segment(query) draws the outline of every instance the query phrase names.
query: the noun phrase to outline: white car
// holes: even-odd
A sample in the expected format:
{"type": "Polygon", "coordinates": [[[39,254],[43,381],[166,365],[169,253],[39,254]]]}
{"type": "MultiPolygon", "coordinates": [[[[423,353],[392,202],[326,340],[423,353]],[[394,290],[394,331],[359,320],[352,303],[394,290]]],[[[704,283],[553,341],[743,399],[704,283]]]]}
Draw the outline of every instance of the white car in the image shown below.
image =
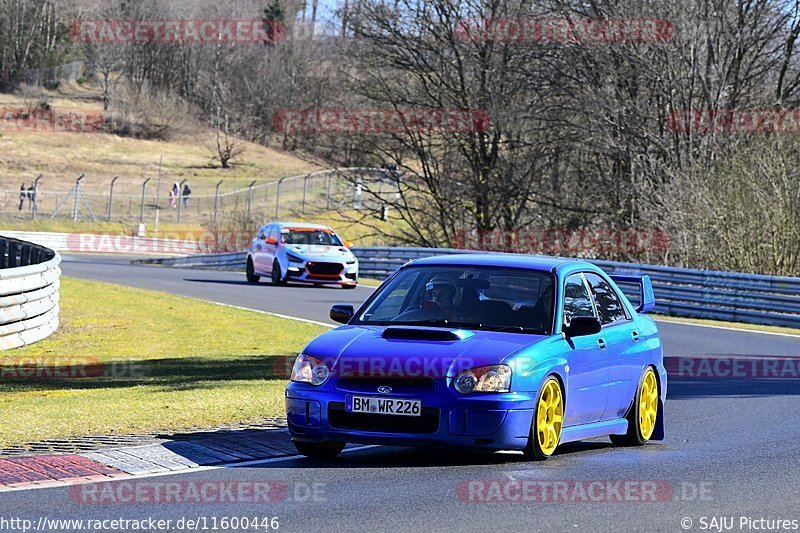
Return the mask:
{"type": "Polygon", "coordinates": [[[316,284],[334,284],[353,290],[358,284],[358,260],[348,247],[350,243],[344,243],[329,226],[296,222],[272,222],[261,227],[252,241],[247,257],[246,270],[247,282],[258,283],[261,277],[268,277],[273,285],[282,285],[289,281],[316,284]]]}

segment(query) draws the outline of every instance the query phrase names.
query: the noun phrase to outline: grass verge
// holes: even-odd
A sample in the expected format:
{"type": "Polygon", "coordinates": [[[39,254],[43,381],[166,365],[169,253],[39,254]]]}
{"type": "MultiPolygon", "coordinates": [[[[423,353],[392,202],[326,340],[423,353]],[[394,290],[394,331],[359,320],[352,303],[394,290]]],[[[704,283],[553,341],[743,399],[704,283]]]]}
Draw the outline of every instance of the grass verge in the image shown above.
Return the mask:
{"type": "Polygon", "coordinates": [[[276,369],[285,369],[285,356],[294,357],[310,339],[328,329],[322,326],[226,307],[157,292],[64,277],[61,289],[61,328],[51,338],[28,347],[0,354],[0,389],[2,393],[0,435],[0,447],[51,438],[97,434],[119,434],[174,430],[282,415],[284,379],[275,379],[276,369]],[[54,367],[68,368],[80,377],[52,378],[54,367]],[[36,375],[30,377],[30,369],[37,369],[36,375]]]}

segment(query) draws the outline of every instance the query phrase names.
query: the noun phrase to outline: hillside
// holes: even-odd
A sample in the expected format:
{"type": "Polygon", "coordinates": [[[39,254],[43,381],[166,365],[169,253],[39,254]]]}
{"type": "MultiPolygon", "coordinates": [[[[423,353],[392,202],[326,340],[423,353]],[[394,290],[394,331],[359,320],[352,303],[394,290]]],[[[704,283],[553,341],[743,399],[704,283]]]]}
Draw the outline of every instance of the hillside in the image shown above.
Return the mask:
{"type": "MultiPolygon", "coordinates": [[[[284,176],[301,174],[321,167],[280,150],[244,142],[245,152],[234,161],[231,169],[223,169],[213,158],[213,132],[207,128],[194,124],[185,124],[176,129],[166,140],[145,140],[93,132],[18,131],[13,127],[0,128],[0,190],[4,191],[0,212],[12,217],[17,206],[17,194],[21,183],[29,184],[39,174],[43,175],[39,188],[42,193],[66,192],[70,189],[80,174],[86,174],[82,183],[85,193],[107,195],[111,179],[120,176],[115,185],[115,195],[140,195],[143,180],[151,177],[150,192],[154,194],[159,172],[159,161],[163,158],[160,197],[165,199],[172,183],[188,180],[194,195],[213,194],[215,184],[223,179],[222,192],[244,188],[254,180],[264,184],[284,176]]],[[[56,112],[101,113],[102,107],[99,92],[73,84],[58,92],[46,93],[50,104],[56,112]]],[[[29,102],[21,95],[0,94],[0,111],[25,109],[29,102]]]]}

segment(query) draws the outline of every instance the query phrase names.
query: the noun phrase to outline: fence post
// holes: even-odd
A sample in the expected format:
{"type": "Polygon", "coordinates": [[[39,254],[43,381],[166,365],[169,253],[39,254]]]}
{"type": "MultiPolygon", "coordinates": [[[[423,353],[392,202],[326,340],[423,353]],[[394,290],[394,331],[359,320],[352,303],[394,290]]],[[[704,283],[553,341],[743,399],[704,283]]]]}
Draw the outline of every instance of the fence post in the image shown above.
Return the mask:
{"type": "Polygon", "coordinates": [[[31,200],[31,215],[32,219],[36,218],[38,211],[37,201],[38,197],[38,184],[40,180],[44,177],[40,174],[34,181],[33,189],[33,196],[31,200]]]}
{"type": "Polygon", "coordinates": [[[107,216],[107,221],[109,222],[111,221],[112,213],[113,198],[114,190],[114,185],[119,176],[115,176],[112,180],[110,185],[110,189],[108,205],[107,216]]]}
{"type": "Polygon", "coordinates": [[[73,210],[72,217],[73,221],[77,221],[78,217],[78,207],[79,197],[81,193],[81,189],[80,188],[81,184],[81,180],[85,177],[82,173],[76,181],[74,193],[73,210]]]}
{"type": "Polygon", "coordinates": [[[307,189],[308,185],[308,181],[311,176],[310,172],[309,174],[305,176],[303,184],[303,193],[301,211],[304,215],[306,211],[307,189]]]}
{"type": "Polygon", "coordinates": [[[215,189],[214,208],[214,216],[213,218],[215,227],[216,227],[218,210],[219,190],[220,187],[224,180],[220,180],[216,185],[215,189]]]}
{"type": "Polygon", "coordinates": [[[178,190],[177,218],[177,223],[181,223],[181,216],[183,201],[184,201],[183,190],[184,185],[188,179],[185,179],[180,182],[178,190]]]}
{"type": "Polygon", "coordinates": [[[327,188],[327,209],[329,212],[331,208],[332,196],[332,173],[328,173],[327,188]]]}
{"type": "Polygon", "coordinates": [[[286,177],[281,177],[278,181],[276,188],[276,201],[275,218],[278,219],[280,218],[279,212],[280,206],[280,198],[281,188],[282,184],[286,177]]]}
{"type": "Polygon", "coordinates": [[[158,177],[156,188],[157,186],[156,197],[156,205],[160,206],[160,188],[163,169],[163,153],[160,157],[158,177]]]}
{"type": "Polygon", "coordinates": [[[359,211],[362,207],[361,201],[362,195],[362,184],[363,180],[362,175],[358,173],[354,190],[353,208],[359,211]]]}
{"type": "Polygon", "coordinates": [[[251,212],[253,193],[253,188],[256,182],[256,179],[249,184],[248,190],[247,209],[248,220],[251,216],[251,212]]]}
{"type": "Polygon", "coordinates": [[[148,178],[143,182],[142,186],[142,190],[140,210],[140,224],[144,224],[144,213],[145,199],[146,187],[147,183],[151,180],[148,178]]]}

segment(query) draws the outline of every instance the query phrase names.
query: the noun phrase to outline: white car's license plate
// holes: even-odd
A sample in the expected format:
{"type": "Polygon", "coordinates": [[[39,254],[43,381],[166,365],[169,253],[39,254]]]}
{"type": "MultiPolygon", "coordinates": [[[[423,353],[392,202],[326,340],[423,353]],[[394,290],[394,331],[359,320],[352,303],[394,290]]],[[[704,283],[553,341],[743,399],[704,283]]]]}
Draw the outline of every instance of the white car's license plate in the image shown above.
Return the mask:
{"type": "Polygon", "coordinates": [[[408,416],[421,416],[422,406],[421,400],[392,398],[372,397],[367,397],[347,395],[345,409],[348,412],[408,416]]]}

